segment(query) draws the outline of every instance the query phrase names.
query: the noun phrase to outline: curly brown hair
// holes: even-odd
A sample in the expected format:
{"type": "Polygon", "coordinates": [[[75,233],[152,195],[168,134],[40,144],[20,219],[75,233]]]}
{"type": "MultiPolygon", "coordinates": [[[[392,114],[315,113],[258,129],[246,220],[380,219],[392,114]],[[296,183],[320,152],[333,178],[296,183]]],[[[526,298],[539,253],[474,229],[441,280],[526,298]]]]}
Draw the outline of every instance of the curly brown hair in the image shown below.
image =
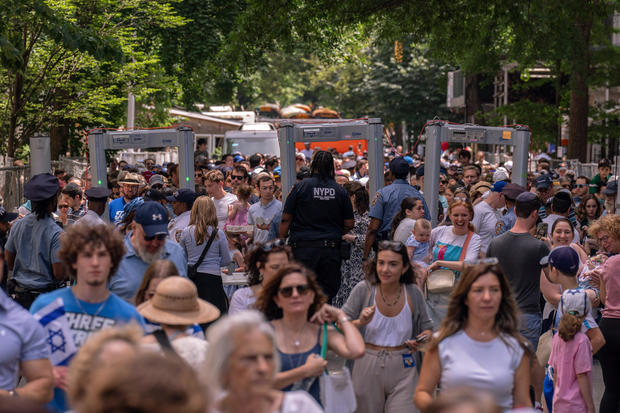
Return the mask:
{"type": "Polygon", "coordinates": [[[612,238],[616,239],[620,239],[620,215],[608,215],[602,216],[589,226],[588,234],[593,237],[598,238],[598,233],[602,231],[608,232],[612,238]]]}
{"type": "Polygon", "coordinates": [[[61,236],[61,246],[58,252],[58,258],[62,260],[66,265],[67,270],[74,279],[77,275],[73,266],[77,261],[78,254],[88,248],[92,248],[101,244],[106,248],[111,257],[112,267],[109,277],[115,274],[126,251],[121,234],[110,225],[101,224],[97,225],[75,224],[69,227],[61,236]]]}
{"type": "Polygon", "coordinates": [[[282,280],[287,276],[294,273],[300,273],[305,277],[311,290],[315,293],[315,298],[308,310],[308,319],[321,308],[321,306],[327,302],[327,297],[321,289],[316,280],[315,274],[311,270],[300,264],[294,263],[285,266],[279,270],[277,274],[263,288],[256,302],[255,308],[262,312],[269,321],[279,319],[283,317],[282,309],[277,306],[274,300],[275,296],[279,293],[279,290],[282,280]]]}
{"type": "Polygon", "coordinates": [[[262,281],[260,270],[266,263],[270,254],[285,252],[289,261],[293,261],[293,256],[290,247],[285,245],[281,240],[275,240],[264,244],[260,243],[256,243],[252,249],[245,255],[246,272],[248,275],[248,283],[250,286],[260,284],[262,281]]]}

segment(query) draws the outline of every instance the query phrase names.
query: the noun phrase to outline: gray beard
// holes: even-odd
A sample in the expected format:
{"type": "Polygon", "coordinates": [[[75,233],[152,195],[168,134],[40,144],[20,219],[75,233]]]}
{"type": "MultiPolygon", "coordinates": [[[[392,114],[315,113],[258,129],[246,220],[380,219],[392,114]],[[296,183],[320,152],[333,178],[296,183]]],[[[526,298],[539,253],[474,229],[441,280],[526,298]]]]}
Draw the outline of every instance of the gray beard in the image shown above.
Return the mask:
{"type": "Polygon", "coordinates": [[[150,264],[155,260],[163,258],[164,254],[164,248],[165,244],[163,244],[161,248],[157,252],[153,253],[149,253],[148,251],[142,250],[142,248],[135,249],[135,251],[142,261],[146,263],[146,264],[150,264]]]}

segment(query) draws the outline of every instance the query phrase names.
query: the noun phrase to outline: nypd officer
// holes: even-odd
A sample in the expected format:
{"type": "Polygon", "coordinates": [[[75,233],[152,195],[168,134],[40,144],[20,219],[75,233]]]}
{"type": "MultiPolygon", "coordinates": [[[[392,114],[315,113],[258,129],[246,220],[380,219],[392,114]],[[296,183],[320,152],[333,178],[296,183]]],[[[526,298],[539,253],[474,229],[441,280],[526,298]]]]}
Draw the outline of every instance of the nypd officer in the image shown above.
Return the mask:
{"type": "Polygon", "coordinates": [[[88,202],[88,210],[82,217],[77,220],[77,223],[94,225],[107,224],[104,220],[104,215],[108,198],[112,192],[108,188],[100,187],[92,187],[85,191],[88,202]]]}
{"type": "Polygon", "coordinates": [[[311,176],[295,184],[285,202],[279,229],[279,238],[285,238],[290,231],[290,244],[295,258],[316,273],[318,283],[331,300],[338,292],[341,276],[341,241],[344,234],[353,228],[354,220],[352,205],[346,190],[335,182],[334,160],[330,152],[320,151],[314,154],[311,165],[311,176]]]}
{"type": "Polygon", "coordinates": [[[494,235],[497,236],[509,231],[514,225],[516,221],[515,206],[516,199],[519,194],[526,192],[525,188],[517,184],[511,183],[507,183],[502,190],[506,203],[507,212],[497,222],[494,235]]]}
{"type": "Polygon", "coordinates": [[[59,187],[58,178],[48,173],[43,173],[34,176],[24,187],[24,196],[31,201],[32,213],[14,223],[5,247],[5,256],[9,270],[13,270],[13,276],[8,285],[9,292],[14,299],[24,307],[28,309],[36,297],[40,294],[57,288],[66,278],[65,266],[57,256],[60,245],[60,236],[62,229],[56,224],[51,215],[57,209],[57,194],[59,187]]]}
{"type": "Polygon", "coordinates": [[[367,260],[369,254],[372,247],[376,240],[388,240],[393,217],[399,212],[401,205],[402,199],[409,197],[417,198],[422,200],[424,208],[424,214],[426,219],[430,220],[430,214],[426,203],[422,195],[417,189],[410,185],[407,180],[410,169],[407,161],[402,157],[396,157],[390,162],[389,167],[394,179],[393,183],[378,191],[372,205],[369,214],[371,220],[366,235],[365,247],[363,254],[363,261],[367,260]]]}

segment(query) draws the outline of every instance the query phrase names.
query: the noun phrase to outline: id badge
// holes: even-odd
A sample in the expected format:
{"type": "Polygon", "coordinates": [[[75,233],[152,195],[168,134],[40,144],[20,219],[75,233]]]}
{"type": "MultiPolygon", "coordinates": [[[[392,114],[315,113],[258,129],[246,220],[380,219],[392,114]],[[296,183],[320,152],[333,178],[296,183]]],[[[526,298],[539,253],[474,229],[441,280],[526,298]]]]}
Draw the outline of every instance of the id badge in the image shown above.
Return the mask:
{"type": "Polygon", "coordinates": [[[402,354],[402,356],[404,368],[411,368],[415,366],[415,362],[412,354],[402,354]]]}

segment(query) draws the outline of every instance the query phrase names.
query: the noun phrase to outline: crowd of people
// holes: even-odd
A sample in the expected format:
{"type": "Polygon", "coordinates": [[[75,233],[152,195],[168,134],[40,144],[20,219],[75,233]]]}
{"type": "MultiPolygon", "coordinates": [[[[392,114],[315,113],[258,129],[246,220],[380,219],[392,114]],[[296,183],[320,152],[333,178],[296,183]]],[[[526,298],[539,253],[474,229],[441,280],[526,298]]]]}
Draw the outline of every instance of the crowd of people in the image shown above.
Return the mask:
{"type": "Polygon", "coordinates": [[[212,160],[199,140],[195,160],[194,188],[180,188],[177,164],[158,165],[152,158],[135,165],[113,161],[108,168],[109,187],[91,187],[88,181],[59,172],[34,175],[23,189],[27,201],[15,212],[0,208],[1,273],[0,308],[0,412],[26,411],[79,412],[362,412],[505,412],[513,410],[616,413],[620,405],[620,229],[620,218],[616,213],[618,182],[609,161],[601,159],[596,177],[577,176],[563,163],[553,169],[548,157],[540,156],[524,187],[511,181],[511,161],[494,165],[466,148],[447,148],[441,157],[438,211],[430,211],[423,195],[425,159],[399,154],[399,147],[385,154],[384,187],[372,195],[368,189],[368,163],[365,153],[312,150],[309,145],[296,155],[297,182],[283,200],[279,160],[274,156],[230,154],[212,160]],[[600,363],[605,389],[599,406],[595,406],[592,377],[595,357],[600,363]]]}

